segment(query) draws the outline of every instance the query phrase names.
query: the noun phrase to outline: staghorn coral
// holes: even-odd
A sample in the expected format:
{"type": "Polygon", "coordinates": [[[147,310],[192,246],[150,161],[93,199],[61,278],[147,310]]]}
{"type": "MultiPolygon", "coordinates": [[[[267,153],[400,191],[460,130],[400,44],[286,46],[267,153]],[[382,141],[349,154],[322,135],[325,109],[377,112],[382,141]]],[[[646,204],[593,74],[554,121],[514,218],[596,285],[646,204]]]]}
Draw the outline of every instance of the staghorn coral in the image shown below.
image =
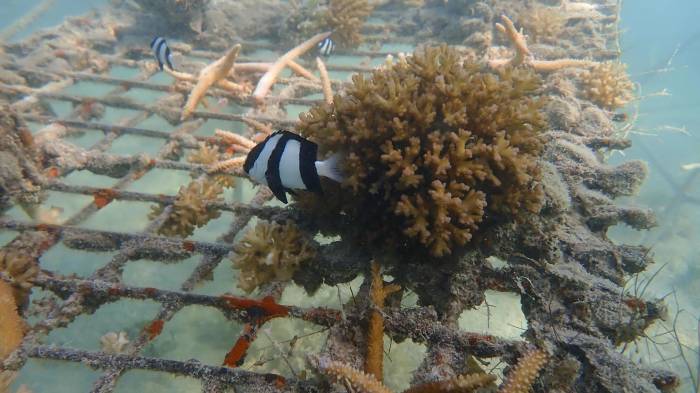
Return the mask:
{"type": "Polygon", "coordinates": [[[283,225],[274,222],[260,221],[255,227],[247,232],[241,241],[236,244],[234,248],[235,255],[232,260],[235,268],[240,269],[238,287],[249,293],[260,285],[274,281],[282,281],[289,280],[302,263],[309,261],[315,256],[315,251],[308,239],[300,232],[292,222],[287,222],[283,225]]]}
{"type": "Polygon", "coordinates": [[[13,288],[4,281],[0,280],[0,361],[6,359],[13,351],[19,347],[23,338],[24,324],[19,315],[17,309],[17,305],[14,299],[13,288]]]}
{"type": "Polygon", "coordinates": [[[26,304],[32,287],[32,280],[35,278],[39,271],[37,260],[23,250],[11,249],[7,248],[0,250],[0,273],[4,274],[6,278],[12,280],[11,285],[13,296],[17,305],[21,307],[26,304]]]}
{"type": "MultiPolygon", "coordinates": [[[[187,156],[187,161],[191,163],[205,165],[209,166],[219,162],[221,155],[218,148],[215,146],[203,143],[199,143],[199,149],[187,156]]],[[[220,185],[225,188],[231,188],[235,186],[236,178],[229,174],[223,173],[211,174],[211,178],[220,185]]]]}
{"type": "Polygon", "coordinates": [[[626,65],[618,62],[611,61],[600,63],[583,72],[581,76],[581,82],[584,96],[588,99],[608,110],[613,110],[624,106],[634,98],[633,92],[634,88],[634,84],[629,78],[626,72],[626,65]]]}
{"type": "MultiPolygon", "coordinates": [[[[214,181],[205,178],[201,178],[191,182],[189,185],[181,187],[172,206],[172,210],[163,224],[158,231],[161,234],[169,236],[180,236],[184,237],[192,235],[196,227],[200,227],[205,225],[211,220],[219,217],[220,211],[210,205],[223,202],[221,195],[223,191],[222,187],[214,181]]],[[[152,208],[149,218],[154,219],[163,212],[163,208],[160,204],[152,208]]]]}
{"type": "Polygon", "coordinates": [[[324,31],[333,31],[333,39],[340,48],[353,48],[359,46],[363,41],[361,29],[367,19],[372,12],[374,7],[369,0],[329,0],[322,5],[317,1],[296,2],[290,14],[279,33],[280,38],[287,41],[296,42],[303,40],[312,35],[324,31]]]}
{"type": "Polygon", "coordinates": [[[319,144],[322,153],[342,150],[345,154],[344,168],[347,178],[341,186],[327,184],[323,187],[332,197],[303,196],[298,206],[325,221],[338,221],[338,214],[343,213],[353,227],[361,229],[356,240],[373,242],[380,241],[389,246],[420,246],[434,256],[444,256],[469,242],[486,215],[490,217],[489,222],[510,221],[528,212],[537,212],[541,206],[542,191],[539,185],[540,170],[536,160],[543,148],[539,133],[545,124],[539,110],[544,101],[536,95],[540,80],[529,70],[507,68],[494,72],[483,70],[476,64],[461,62],[457,53],[446,46],[425,48],[395,65],[374,71],[370,79],[358,74],[344,96],[336,96],[334,106],[320,105],[301,115],[299,131],[319,144]],[[326,205],[319,209],[317,202],[326,205]]]}

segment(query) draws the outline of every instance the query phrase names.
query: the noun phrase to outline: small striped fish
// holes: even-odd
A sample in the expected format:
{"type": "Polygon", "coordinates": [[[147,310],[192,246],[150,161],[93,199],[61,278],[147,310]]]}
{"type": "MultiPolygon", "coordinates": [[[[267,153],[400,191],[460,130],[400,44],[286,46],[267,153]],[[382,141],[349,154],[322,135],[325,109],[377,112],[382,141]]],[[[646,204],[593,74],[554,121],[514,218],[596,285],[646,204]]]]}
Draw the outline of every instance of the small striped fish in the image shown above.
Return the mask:
{"type": "Polygon", "coordinates": [[[294,133],[284,130],[274,132],[253,148],[248,155],[244,164],[244,170],[253,181],[268,186],[280,201],[287,203],[286,192],[293,194],[295,189],[305,190],[313,192],[322,193],[320,175],[341,183],[343,177],[339,170],[338,166],[340,155],[336,153],[325,161],[317,161],[317,145],[294,133]]]}
{"type": "Polygon", "coordinates": [[[150,46],[153,51],[154,57],[158,62],[161,72],[164,68],[164,65],[167,65],[171,70],[175,70],[172,64],[172,55],[170,49],[167,44],[166,40],[162,37],[155,37],[152,41],[150,46]]]}
{"type": "Polygon", "coordinates": [[[329,37],[327,37],[317,45],[318,51],[319,54],[325,57],[329,56],[334,52],[335,48],[335,44],[333,40],[329,37]]]}

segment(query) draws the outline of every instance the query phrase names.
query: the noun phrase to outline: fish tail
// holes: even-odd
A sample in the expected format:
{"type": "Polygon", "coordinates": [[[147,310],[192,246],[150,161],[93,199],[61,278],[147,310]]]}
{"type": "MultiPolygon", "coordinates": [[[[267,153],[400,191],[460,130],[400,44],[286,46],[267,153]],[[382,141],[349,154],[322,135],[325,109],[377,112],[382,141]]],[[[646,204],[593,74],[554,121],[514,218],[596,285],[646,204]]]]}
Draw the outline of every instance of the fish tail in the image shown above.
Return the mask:
{"type": "Polygon", "coordinates": [[[337,182],[342,182],[344,179],[340,166],[342,155],[340,152],[336,152],[331,156],[327,159],[322,161],[318,161],[315,163],[318,175],[326,177],[331,179],[337,182]]]}

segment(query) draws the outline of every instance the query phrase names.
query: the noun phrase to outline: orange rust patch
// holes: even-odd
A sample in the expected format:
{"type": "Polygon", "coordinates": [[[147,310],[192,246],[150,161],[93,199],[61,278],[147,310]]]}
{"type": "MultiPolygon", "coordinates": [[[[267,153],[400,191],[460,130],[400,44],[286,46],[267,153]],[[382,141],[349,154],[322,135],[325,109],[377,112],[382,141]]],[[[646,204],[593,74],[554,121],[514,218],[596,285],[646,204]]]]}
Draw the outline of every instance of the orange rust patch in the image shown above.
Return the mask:
{"type": "Polygon", "coordinates": [[[194,242],[190,241],[183,241],[182,244],[183,249],[184,249],[189,252],[194,252],[195,250],[195,246],[194,242]]]}
{"type": "Polygon", "coordinates": [[[154,297],[157,292],[157,289],[152,287],[148,287],[144,289],[145,294],[150,297],[154,297]]]}
{"type": "Polygon", "coordinates": [[[284,388],[286,384],[286,380],[281,376],[277,376],[275,382],[275,384],[276,388],[280,389],[284,388]]]}
{"type": "Polygon", "coordinates": [[[51,231],[51,227],[47,224],[43,223],[41,223],[37,225],[36,228],[38,231],[46,232],[50,232],[51,231]]]}
{"type": "Polygon", "coordinates": [[[93,194],[94,202],[98,209],[101,209],[115,199],[116,195],[116,191],[109,189],[104,189],[97,191],[93,194]]]}
{"type": "Polygon", "coordinates": [[[250,339],[245,336],[240,336],[233,347],[227,354],[224,360],[224,366],[233,368],[240,367],[244,362],[247,351],[251,344],[250,339]]]}
{"type": "Polygon", "coordinates": [[[148,325],[145,330],[149,335],[148,339],[150,341],[154,339],[159,335],[160,335],[163,329],[164,325],[164,321],[160,319],[156,320],[155,320],[148,325]]]}
{"type": "Polygon", "coordinates": [[[56,167],[49,167],[46,172],[46,176],[50,178],[55,178],[59,176],[59,169],[56,167]]]}
{"type": "Polygon", "coordinates": [[[229,306],[235,309],[248,310],[254,310],[262,312],[264,320],[268,320],[274,318],[287,316],[289,312],[288,308],[275,302],[273,297],[269,296],[265,297],[262,301],[258,300],[238,297],[227,295],[223,295],[221,298],[227,302],[229,306]]]}

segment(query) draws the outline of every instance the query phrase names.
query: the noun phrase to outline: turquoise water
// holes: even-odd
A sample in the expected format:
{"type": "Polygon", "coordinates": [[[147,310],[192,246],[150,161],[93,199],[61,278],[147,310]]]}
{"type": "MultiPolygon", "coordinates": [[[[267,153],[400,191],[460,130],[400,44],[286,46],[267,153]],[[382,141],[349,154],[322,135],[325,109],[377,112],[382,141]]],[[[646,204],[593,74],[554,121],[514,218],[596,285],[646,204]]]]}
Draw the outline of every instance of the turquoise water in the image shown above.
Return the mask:
{"type": "MultiPolygon", "coordinates": [[[[644,276],[661,269],[648,288],[648,297],[666,297],[672,318],[679,313],[677,331],[692,370],[698,360],[697,321],[700,314],[700,224],[700,206],[691,203],[669,204],[675,195],[669,181],[680,185],[692,174],[680,166],[700,162],[700,94],[698,74],[700,67],[700,2],[690,0],[669,2],[642,0],[625,2],[622,14],[622,38],[623,58],[633,79],[641,84],[641,99],[625,111],[639,116],[631,132],[634,147],[610,158],[613,164],[637,158],[650,162],[650,174],[639,194],[626,201],[650,207],[658,213],[659,227],[647,232],[633,231],[621,225],[608,232],[615,241],[652,246],[657,262],[644,276]]],[[[226,319],[218,310],[189,305],[166,324],[162,334],[144,348],[143,355],[179,360],[195,359],[216,366],[222,362],[222,348],[229,348],[243,327],[226,319]]],[[[106,333],[124,331],[133,340],[160,310],[157,303],[124,300],[100,307],[94,314],[81,316],[65,328],[54,330],[45,342],[88,350],[100,350],[100,338],[106,333]]],[[[309,334],[295,348],[297,359],[319,350],[325,336],[317,326],[298,321],[277,321],[268,324],[265,334],[256,341],[244,369],[291,374],[286,365],[277,358],[271,340],[282,342],[309,334]],[[256,367],[255,361],[269,357],[277,359],[256,367]]],[[[31,359],[13,386],[26,385],[34,392],[87,392],[102,373],[80,364],[31,359]]],[[[488,303],[498,305],[490,311],[486,306],[463,313],[459,325],[471,331],[493,333],[505,337],[518,337],[526,326],[518,296],[488,292],[488,303]]],[[[198,264],[199,256],[172,263],[145,260],[129,261],[123,269],[123,284],[177,290],[198,264]]],[[[149,223],[150,202],[114,201],[78,226],[109,231],[118,223],[120,232],[142,232],[149,223]]],[[[42,256],[41,268],[85,278],[106,264],[115,253],[94,253],[70,249],[60,242],[42,256]]],[[[193,379],[137,370],[127,372],[119,381],[115,391],[184,392],[200,391],[200,383],[193,379]]],[[[673,341],[661,334],[651,350],[648,341],[643,340],[624,351],[636,361],[665,366],[681,373],[685,379],[684,392],[691,392],[690,378],[673,341]]],[[[385,372],[387,384],[393,388],[407,387],[409,372],[417,366],[423,346],[408,341],[398,345],[385,338],[387,350],[385,372]]],[[[338,292],[344,303],[359,289],[360,277],[347,286],[326,287],[311,299],[295,285],[286,289],[280,302],[308,306],[325,305],[339,309],[338,292]]],[[[191,180],[189,174],[175,170],[155,169],[130,185],[126,190],[172,195],[191,180]]],[[[52,8],[12,38],[17,42],[33,32],[59,23],[67,16],[79,14],[108,2],[57,0],[52,8]]],[[[161,139],[125,134],[115,140],[107,152],[120,155],[142,153],[153,157],[165,142],[161,139]]],[[[194,293],[244,295],[234,284],[237,275],[226,260],[215,269],[213,279],[196,288],[194,293]]],[[[59,209],[58,223],[92,203],[92,197],[52,191],[43,206],[59,209]]],[[[235,216],[226,212],[193,233],[191,240],[214,241],[226,231],[235,216]]],[[[114,185],[115,179],[78,170],[62,179],[66,184],[105,187],[114,185]]],[[[35,2],[3,0],[0,28],[7,26],[34,6],[35,2]]],[[[112,90],[115,86],[82,81],[64,92],[81,96],[100,96],[112,90]]],[[[208,137],[218,128],[240,131],[243,125],[210,119],[193,134],[208,137]]],[[[87,149],[102,139],[103,132],[88,130],[65,139],[87,149]]],[[[225,194],[226,201],[249,201],[254,191],[247,182],[225,194]]],[[[154,116],[134,126],[171,133],[173,127],[160,117],[154,116]]],[[[102,123],[111,123],[135,115],[136,111],[108,108],[102,123]]],[[[125,95],[145,104],[162,94],[135,89],[125,95]]],[[[111,77],[134,78],[135,70],[117,66],[110,71],[111,77]]],[[[69,115],[71,105],[51,100],[52,107],[60,118],[69,115]]],[[[16,206],[5,215],[18,220],[30,220],[25,212],[16,206]]],[[[700,199],[700,178],[689,185],[685,193],[700,199]]],[[[328,64],[353,64],[357,60],[347,56],[334,56],[328,64]]],[[[290,104],[287,117],[294,120],[306,107],[290,104]]],[[[168,85],[173,79],[159,72],[149,81],[168,85]]],[[[0,245],[9,241],[18,233],[0,230],[0,245]]],[[[263,59],[274,59],[274,52],[260,50],[250,55],[263,59]]],[[[654,326],[652,333],[662,334],[673,320],[654,326]]],[[[231,104],[224,111],[241,115],[246,109],[231,104]]],[[[332,78],[346,80],[351,73],[332,71],[332,78]]],[[[411,51],[409,46],[399,45],[382,50],[411,51]]],[[[369,65],[381,65],[383,58],[372,58],[369,65]]],[[[42,125],[32,124],[33,132],[42,125]]]]}

